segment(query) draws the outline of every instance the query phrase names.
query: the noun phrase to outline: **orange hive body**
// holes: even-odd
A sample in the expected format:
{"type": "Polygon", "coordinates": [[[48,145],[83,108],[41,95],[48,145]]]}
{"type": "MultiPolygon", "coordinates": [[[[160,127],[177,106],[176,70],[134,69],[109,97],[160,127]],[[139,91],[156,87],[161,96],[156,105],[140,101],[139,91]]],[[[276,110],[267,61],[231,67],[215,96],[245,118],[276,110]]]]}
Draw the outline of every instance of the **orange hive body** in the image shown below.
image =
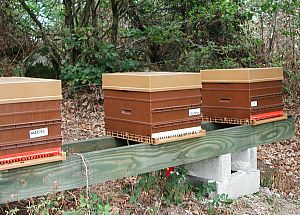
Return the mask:
{"type": "Polygon", "coordinates": [[[142,142],[148,142],[153,144],[157,144],[197,136],[202,136],[204,132],[201,128],[201,78],[200,74],[194,73],[149,72],[135,72],[130,73],[119,73],[103,74],[103,80],[104,98],[105,120],[106,133],[110,135],[142,142]]]}
{"type": "Polygon", "coordinates": [[[0,170],[6,169],[10,169],[10,166],[2,166],[13,163],[13,168],[18,167],[18,162],[22,162],[22,167],[27,165],[25,161],[42,158],[56,156],[64,157],[62,152],[61,123],[61,82],[57,80],[13,77],[1,77],[0,80],[0,170]]]}
{"type": "Polygon", "coordinates": [[[225,122],[230,123],[230,119],[234,122],[238,122],[241,120],[245,120],[240,122],[249,122],[249,124],[255,123],[256,121],[263,120],[275,117],[282,119],[283,115],[282,87],[283,73],[282,68],[249,68],[247,69],[231,69],[205,70],[201,71],[202,76],[203,88],[202,90],[203,102],[202,108],[204,117],[213,120],[219,119],[221,123],[223,118],[225,122]]]}

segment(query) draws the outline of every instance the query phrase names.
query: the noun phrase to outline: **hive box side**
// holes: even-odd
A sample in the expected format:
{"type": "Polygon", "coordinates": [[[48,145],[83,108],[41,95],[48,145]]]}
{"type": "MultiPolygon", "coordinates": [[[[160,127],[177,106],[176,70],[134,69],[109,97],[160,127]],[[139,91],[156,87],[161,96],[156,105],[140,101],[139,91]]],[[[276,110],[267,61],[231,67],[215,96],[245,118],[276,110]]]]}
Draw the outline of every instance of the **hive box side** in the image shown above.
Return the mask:
{"type": "Polygon", "coordinates": [[[151,137],[151,134],[155,132],[161,132],[189,127],[194,127],[199,125],[200,121],[201,91],[201,74],[197,73],[154,72],[139,72],[137,73],[123,73],[103,74],[104,103],[105,109],[105,118],[106,130],[110,132],[120,132],[151,137]]]}
{"type": "Polygon", "coordinates": [[[200,88],[202,87],[201,74],[197,73],[170,73],[170,74],[154,76],[150,77],[151,85],[151,92],[160,91],[168,91],[176,90],[195,89],[200,88]]]}
{"type": "Polygon", "coordinates": [[[283,68],[281,67],[275,67],[271,68],[262,68],[254,69],[256,68],[249,69],[250,78],[250,82],[252,83],[259,82],[268,81],[272,81],[283,80],[283,68]]]}
{"type": "Polygon", "coordinates": [[[203,85],[203,107],[202,105],[203,112],[206,117],[226,118],[249,119],[254,115],[260,114],[271,115],[283,110],[282,93],[282,89],[283,69],[278,67],[279,68],[259,68],[237,69],[210,70],[202,71],[203,85]]]}
{"type": "Polygon", "coordinates": [[[102,85],[103,89],[116,90],[138,91],[147,92],[150,88],[150,84],[149,77],[138,75],[138,72],[135,76],[131,73],[112,73],[110,74],[103,74],[102,77],[102,85]]]}
{"type": "Polygon", "coordinates": [[[225,69],[207,70],[203,70],[201,71],[202,75],[202,82],[205,83],[252,83],[257,82],[270,81],[283,80],[283,69],[280,67],[274,67],[270,68],[252,68],[230,69],[225,69]]]}
{"type": "MultiPolygon", "coordinates": [[[[61,117],[60,112],[62,96],[61,81],[57,80],[16,77],[2,77],[0,80],[0,170],[26,166],[36,163],[37,159],[47,157],[54,157],[62,154],[61,123],[61,117]],[[25,161],[32,160],[30,164],[25,161]],[[21,162],[21,166],[15,164],[21,162]]],[[[50,159],[46,162],[54,161],[50,159]]]]}
{"type": "Polygon", "coordinates": [[[42,79],[28,78],[10,77],[12,78],[5,77],[0,78],[0,92],[6,92],[0,94],[0,104],[15,103],[51,100],[61,100],[62,98],[61,81],[59,80],[42,79]]]}
{"type": "Polygon", "coordinates": [[[120,90],[134,91],[149,92],[155,92],[164,91],[177,90],[190,89],[201,88],[201,74],[197,73],[186,73],[164,72],[132,72],[128,73],[117,73],[103,74],[102,78],[103,84],[103,89],[120,90]]]}
{"type": "MultiPolygon", "coordinates": [[[[201,100],[200,89],[180,90],[174,91],[152,92],[140,92],[130,91],[110,90],[104,89],[104,95],[105,121],[107,130],[122,132],[129,132],[141,135],[151,135],[151,129],[154,125],[154,123],[168,123],[171,121],[176,121],[189,118],[191,120],[198,119],[201,114],[190,114],[189,112],[193,110],[200,110],[201,104],[201,100]]],[[[166,130],[163,126],[161,126],[155,130],[166,130]]],[[[183,128],[188,122],[184,123],[180,123],[183,128]]]]}

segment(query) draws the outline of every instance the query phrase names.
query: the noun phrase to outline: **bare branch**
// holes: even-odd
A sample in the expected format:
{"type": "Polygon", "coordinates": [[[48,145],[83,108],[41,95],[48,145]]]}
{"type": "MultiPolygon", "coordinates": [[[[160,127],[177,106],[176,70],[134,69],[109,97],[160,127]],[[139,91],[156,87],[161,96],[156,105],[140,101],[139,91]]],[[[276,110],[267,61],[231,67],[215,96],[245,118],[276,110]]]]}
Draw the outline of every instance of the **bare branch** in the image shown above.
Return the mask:
{"type": "Polygon", "coordinates": [[[45,44],[45,45],[49,51],[50,54],[57,66],[59,67],[61,66],[61,62],[60,57],[55,48],[51,43],[49,38],[43,26],[34,13],[28,6],[25,2],[24,0],[19,0],[20,3],[24,9],[29,15],[31,18],[35,23],[38,27],[41,33],[42,39],[45,44]]]}

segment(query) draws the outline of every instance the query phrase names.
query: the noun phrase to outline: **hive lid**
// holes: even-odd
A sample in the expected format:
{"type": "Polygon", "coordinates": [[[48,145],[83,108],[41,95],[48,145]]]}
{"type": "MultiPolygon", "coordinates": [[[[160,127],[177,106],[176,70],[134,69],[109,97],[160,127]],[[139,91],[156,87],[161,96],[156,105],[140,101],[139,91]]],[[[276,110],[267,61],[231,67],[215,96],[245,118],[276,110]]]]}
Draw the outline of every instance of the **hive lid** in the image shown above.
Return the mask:
{"type": "Polygon", "coordinates": [[[205,83],[250,83],[257,82],[270,81],[283,80],[283,69],[280,67],[274,67],[270,68],[252,68],[230,69],[225,69],[207,70],[203,70],[201,71],[202,75],[202,82],[205,83]]]}
{"type": "Polygon", "coordinates": [[[0,77],[0,104],[13,103],[26,102],[37,101],[54,100],[58,100],[62,99],[61,84],[61,80],[41,79],[36,78],[14,77],[0,77]]]}
{"type": "Polygon", "coordinates": [[[136,91],[147,92],[151,92],[166,91],[175,90],[194,89],[201,88],[201,73],[193,73],[171,72],[130,72],[128,73],[117,73],[103,74],[102,79],[103,85],[103,89],[120,90],[136,91]]]}

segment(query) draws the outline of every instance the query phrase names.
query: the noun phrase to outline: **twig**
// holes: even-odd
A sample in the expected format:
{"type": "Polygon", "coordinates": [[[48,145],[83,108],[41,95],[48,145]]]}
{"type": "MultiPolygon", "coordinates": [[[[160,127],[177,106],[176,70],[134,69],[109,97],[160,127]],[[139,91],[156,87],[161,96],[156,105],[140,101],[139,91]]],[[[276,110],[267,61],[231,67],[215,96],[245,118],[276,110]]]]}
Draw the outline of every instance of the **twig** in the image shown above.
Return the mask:
{"type": "Polygon", "coordinates": [[[23,53],[24,51],[24,49],[22,43],[14,36],[8,32],[3,32],[15,40],[20,46],[19,50],[18,51],[18,52],[15,57],[12,61],[13,64],[14,62],[18,56],[20,52],[21,49],[23,53]]]}
{"type": "Polygon", "coordinates": [[[78,202],[75,194],[71,193],[73,192],[68,191],[69,194],[72,195],[73,199],[74,197],[75,203],[76,208],[78,206],[78,202]]]}
{"type": "Polygon", "coordinates": [[[163,198],[163,194],[161,194],[161,197],[157,200],[159,201],[156,213],[157,215],[159,214],[161,213],[159,213],[162,202],[161,199],[163,198]]]}
{"type": "Polygon", "coordinates": [[[36,50],[39,46],[35,46],[37,47],[34,47],[32,51],[31,50],[30,54],[25,57],[22,61],[22,63],[25,63],[27,59],[31,57],[35,52],[36,50]]]}
{"type": "Polygon", "coordinates": [[[89,182],[88,171],[88,167],[86,161],[86,160],[83,156],[82,154],[78,153],[73,153],[76,155],[80,156],[83,164],[84,164],[85,169],[86,185],[86,198],[89,199],[89,182]]]}

